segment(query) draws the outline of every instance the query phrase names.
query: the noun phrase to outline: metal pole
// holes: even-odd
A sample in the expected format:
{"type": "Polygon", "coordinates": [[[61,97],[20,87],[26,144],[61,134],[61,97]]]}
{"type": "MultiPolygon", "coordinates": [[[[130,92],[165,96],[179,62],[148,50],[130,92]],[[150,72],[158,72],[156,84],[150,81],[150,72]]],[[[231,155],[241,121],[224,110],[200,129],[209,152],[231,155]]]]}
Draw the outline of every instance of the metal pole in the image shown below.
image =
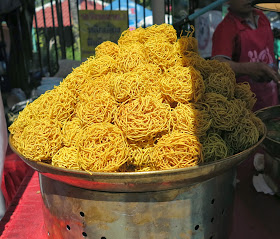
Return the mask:
{"type": "Polygon", "coordinates": [[[191,21],[203,14],[219,6],[228,1],[229,0],[218,0],[201,9],[195,12],[188,16],[189,21],[191,21]]]}
{"type": "Polygon", "coordinates": [[[152,0],[151,4],[153,13],[153,24],[157,24],[159,25],[165,22],[165,5],[163,0],[152,0]]]}
{"type": "Polygon", "coordinates": [[[51,7],[52,16],[53,32],[55,44],[56,60],[57,67],[59,67],[58,62],[58,51],[56,37],[56,32],[55,28],[56,28],[55,24],[54,15],[53,4],[52,2],[53,0],[50,1],[51,7]]]}
{"type": "Polygon", "coordinates": [[[48,69],[48,73],[51,74],[50,56],[49,49],[49,36],[47,30],[46,20],[45,13],[44,4],[44,0],[41,0],[42,8],[43,17],[44,27],[45,38],[46,48],[47,57],[48,69]]]}
{"type": "Polygon", "coordinates": [[[143,21],[144,19],[144,23],[143,27],[146,28],[146,18],[145,20],[146,16],[146,0],[144,0],[143,3],[143,9],[144,7],[143,14],[143,19],[144,17],[143,21]]]}
{"type": "Polygon", "coordinates": [[[36,15],[37,13],[35,9],[34,20],[35,18],[36,34],[37,42],[36,40],[37,46],[39,61],[39,63],[41,75],[42,77],[43,73],[42,60],[41,54],[40,41],[38,27],[37,17],[36,15]]]}
{"type": "Polygon", "coordinates": [[[72,16],[71,5],[70,0],[68,0],[69,17],[70,23],[70,30],[71,38],[72,50],[72,54],[73,60],[75,60],[75,56],[74,43],[73,28],[72,20],[72,16]]]}

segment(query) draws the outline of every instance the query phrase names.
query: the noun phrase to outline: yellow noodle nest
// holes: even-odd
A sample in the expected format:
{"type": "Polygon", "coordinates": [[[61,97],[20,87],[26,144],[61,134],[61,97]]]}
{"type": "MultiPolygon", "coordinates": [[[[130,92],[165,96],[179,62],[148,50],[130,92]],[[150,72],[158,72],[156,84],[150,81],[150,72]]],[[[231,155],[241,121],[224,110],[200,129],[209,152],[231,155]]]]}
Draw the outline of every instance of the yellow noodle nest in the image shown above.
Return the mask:
{"type": "Polygon", "coordinates": [[[80,133],[77,143],[80,165],[83,170],[91,172],[92,171],[116,171],[128,160],[129,150],[127,142],[124,136],[122,131],[116,126],[109,123],[96,123],[84,128],[80,133]]]}
{"type": "Polygon", "coordinates": [[[168,69],[164,76],[160,81],[160,85],[162,93],[167,99],[167,101],[171,102],[182,102],[180,103],[196,102],[201,99],[205,91],[205,87],[203,79],[200,73],[193,68],[192,66],[186,67],[179,66],[175,66],[168,69]]]}
{"type": "Polygon", "coordinates": [[[28,159],[38,161],[47,160],[51,160],[54,155],[62,146],[62,138],[61,129],[59,125],[55,122],[48,119],[38,119],[29,123],[23,130],[21,134],[17,137],[12,137],[12,142],[23,155],[28,159]]]}
{"type": "Polygon", "coordinates": [[[265,133],[265,126],[260,118],[257,117],[253,112],[249,112],[249,117],[255,125],[258,130],[258,133],[261,135],[259,136],[263,136],[265,133]]]}
{"type": "Polygon", "coordinates": [[[120,46],[120,51],[117,58],[116,59],[116,67],[117,72],[127,72],[132,70],[139,65],[147,63],[148,61],[143,45],[139,43],[131,43],[130,45],[120,46]]]}
{"type": "Polygon", "coordinates": [[[129,99],[135,99],[141,96],[145,96],[149,88],[147,79],[145,79],[143,74],[138,74],[140,73],[136,72],[131,71],[133,72],[128,72],[121,74],[113,74],[111,75],[110,86],[110,92],[117,102],[124,102],[128,100],[129,99]]]}
{"type": "Polygon", "coordinates": [[[144,51],[146,56],[149,61],[149,63],[155,64],[159,66],[164,70],[175,65],[177,58],[177,54],[175,54],[175,50],[174,45],[173,45],[169,42],[161,39],[161,38],[154,37],[147,40],[144,44],[144,51]]]}
{"type": "Polygon", "coordinates": [[[79,170],[81,169],[79,164],[79,160],[78,151],[77,147],[72,146],[70,147],[65,147],[67,146],[63,147],[53,156],[52,161],[52,165],[55,166],[68,169],[79,170]]]}
{"type": "Polygon", "coordinates": [[[190,51],[188,51],[184,53],[181,58],[181,59],[176,63],[185,67],[192,66],[197,70],[199,71],[203,78],[204,79],[206,79],[211,71],[214,71],[208,63],[209,60],[205,60],[204,58],[200,57],[198,53],[190,51]]]}
{"type": "Polygon", "coordinates": [[[154,147],[154,149],[151,155],[151,165],[155,168],[159,170],[168,169],[181,168],[193,166],[198,165],[202,160],[202,146],[197,137],[190,134],[178,132],[175,131],[169,134],[162,136],[154,147]]]}
{"type": "Polygon", "coordinates": [[[80,100],[78,101],[88,101],[88,100],[91,96],[92,98],[96,97],[99,97],[100,99],[99,93],[104,94],[105,92],[109,92],[110,86],[110,76],[116,73],[109,73],[105,76],[96,78],[94,80],[88,81],[82,84],[82,86],[79,91],[79,93],[76,97],[80,100]]]}
{"type": "Polygon", "coordinates": [[[217,160],[226,158],[229,155],[228,148],[225,142],[221,136],[217,133],[209,133],[206,138],[203,142],[203,157],[205,161],[205,162],[209,162],[217,160]]]}
{"type": "Polygon", "coordinates": [[[145,97],[140,97],[127,103],[123,103],[118,109],[115,119],[116,124],[124,133],[129,140],[136,141],[149,141],[153,138],[165,133],[166,133],[170,130],[171,118],[171,110],[169,105],[163,103],[159,100],[151,96],[147,96],[145,97]]]}
{"type": "Polygon", "coordinates": [[[259,137],[259,132],[256,126],[252,120],[248,117],[245,117],[241,119],[241,121],[234,127],[233,131],[229,132],[226,133],[225,138],[226,142],[228,142],[231,146],[234,149],[235,153],[242,151],[248,148],[257,142],[259,137]]]}
{"type": "Polygon", "coordinates": [[[63,144],[68,147],[71,146],[75,146],[77,141],[78,137],[77,137],[79,133],[82,129],[83,124],[81,120],[77,117],[73,117],[73,118],[65,123],[62,128],[62,136],[63,144]]]}
{"type": "Polygon", "coordinates": [[[71,118],[76,106],[76,99],[74,95],[73,95],[71,91],[66,91],[60,86],[52,90],[53,91],[48,91],[42,95],[30,104],[28,104],[22,112],[20,112],[19,116],[15,121],[9,128],[10,132],[14,135],[21,134],[23,129],[35,121],[43,119],[56,122],[62,125],[70,118],[71,118]]]}
{"type": "Polygon", "coordinates": [[[185,132],[193,135],[200,136],[204,136],[211,125],[211,118],[206,108],[205,108],[201,105],[197,105],[189,103],[190,104],[183,104],[179,103],[173,111],[174,122],[173,123],[173,128],[181,132],[185,132]]]}
{"type": "Polygon", "coordinates": [[[144,33],[146,30],[140,27],[141,28],[138,28],[133,31],[132,31],[129,29],[123,31],[118,41],[118,45],[120,46],[124,46],[127,45],[129,47],[131,44],[136,43],[143,43],[143,37],[144,33]]]}
{"type": "Polygon", "coordinates": [[[177,35],[176,31],[173,27],[172,25],[167,24],[163,24],[159,25],[155,24],[154,25],[145,29],[145,31],[143,31],[143,37],[141,38],[141,42],[143,43],[147,41],[148,39],[153,38],[163,39],[168,42],[172,44],[174,44],[175,43],[177,39],[177,35]]]}
{"type": "Polygon", "coordinates": [[[138,171],[150,171],[155,169],[151,163],[151,154],[154,149],[153,146],[144,147],[140,147],[136,145],[131,145],[130,156],[130,164],[133,165],[133,171],[137,170],[138,171]]]}
{"type": "Polygon", "coordinates": [[[209,112],[211,116],[212,120],[212,126],[215,128],[227,131],[231,131],[238,123],[243,111],[242,110],[242,105],[238,105],[238,102],[234,101],[228,101],[227,98],[220,94],[214,93],[206,93],[204,96],[203,102],[207,105],[209,106],[209,112]]]}
{"type": "Polygon", "coordinates": [[[117,44],[109,41],[104,42],[95,48],[95,56],[90,57],[78,67],[74,69],[58,86],[42,95],[27,106],[9,128],[12,135],[11,142],[18,152],[30,160],[47,162],[57,167],[91,172],[126,172],[174,169],[194,166],[221,159],[246,149],[256,143],[265,130],[261,120],[251,111],[256,100],[247,83],[236,84],[235,76],[229,65],[215,60],[206,60],[199,56],[197,40],[193,37],[194,29],[177,39],[177,34],[172,25],[163,24],[123,32],[117,44]]]}
{"type": "Polygon", "coordinates": [[[250,86],[248,82],[245,82],[241,83],[237,83],[235,87],[234,96],[238,99],[240,99],[246,102],[246,107],[250,110],[252,110],[257,100],[256,97],[256,95],[251,91],[250,86]]]}
{"type": "Polygon", "coordinates": [[[222,73],[211,73],[205,81],[205,83],[206,87],[205,92],[209,93],[211,92],[220,94],[224,96],[228,99],[232,99],[234,97],[235,83],[235,79],[234,77],[234,81],[222,73]]]}
{"type": "Polygon", "coordinates": [[[97,58],[101,57],[105,55],[107,55],[115,59],[116,59],[118,55],[120,50],[118,45],[117,44],[110,41],[106,41],[102,43],[95,48],[95,57],[97,58]]]}
{"type": "Polygon", "coordinates": [[[100,91],[98,94],[89,96],[88,98],[84,100],[77,103],[76,111],[75,111],[78,117],[83,123],[83,124],[88,125],[95,123],[109,122],[109,123],[113,121],[115,111],[117,110],[118,104],[110,93],[106,91],[100,91]]]}
{"type": "Polygon", "coordinates": [[[162,74],[163,73],[161,68],[157,65],[150,63],[146,63],[148,64],[142,64],[133,69],[132,72],[134,72],[140,76],[139,79],[143,79],[146,83],[146,93],[150,95],[153,95],[158,98],[161,98],[161,93],[159,85],[162,74]]]}

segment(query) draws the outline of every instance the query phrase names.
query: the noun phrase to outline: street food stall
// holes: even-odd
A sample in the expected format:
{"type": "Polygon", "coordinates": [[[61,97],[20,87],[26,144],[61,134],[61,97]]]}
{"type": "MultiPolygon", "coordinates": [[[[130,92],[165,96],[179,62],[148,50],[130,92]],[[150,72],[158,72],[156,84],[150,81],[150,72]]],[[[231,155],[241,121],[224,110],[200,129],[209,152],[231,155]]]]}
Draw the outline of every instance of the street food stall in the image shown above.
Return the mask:
{"type": "Polygon", "coordinates": [[[117,234],[120,238],[155,238],[158,234],[162,238],[178,238],[182,237],[202,238],[223,238],[228,236],[232,212],[235,182],[235,169],[238,164],[248,157],[265,138],[266,131],[262,122],[251,110],[255,100],[247,85],[236,85],[235,76],[227,64],[213,60],[204,60],[197,52],[197,42],[192,33],[179,39],[174,28],[166,23],[132,31],[128,30],[122,34],[117,44],[105,41],[96,48],[96,54],[76,68],[54,89],[45,93],[25,107],[10,127],[10,146],[26,163],[39,172],[40,190],[43,200],[43,211],[45,228],[49,238],[76,238],[80,236],[92,238],[110,238],[117,234]],[[223,84],[216,84],[220,81],[219,74],[223,74],[223,84]]]}
{"type": "MultiPolygon", "coordinates": [[[[278,235],[277,228],[271,223],[279,220],[278,197],[257,194],[252,184],[253,169],[246,166],[246,160],[262,147],[268,152],[270,162],[278,162],[277,156],[271,152],[270,141],[275,132],[276,125],[278,108],[260,110],[256,114],[252,110],[257,100],[248,83],[236,83],[235,74],[229,64],[216,60],[206,60],[199,55],[193,27],[186,34],[179,37],[173,26],[168,24],[155,24],[146,28],[128,29],[123,32],[117,42],[105,41],[95,48],[95,54],[70,72],[57,86],[41,95],[25,106],[16,119],[9,127],[9,144],[14,153],[31,168],[0,224],[1,238],[52,238],[56,239],[81,238],[139,238],[244,239],[249,237],[274,239],[278,235]],[[277,212],[271,217],[271,211],[277,212]]],[[[265,166],[265,175],[278,186],[277,168],[265,166]]],[[[276,187],[275,194],[280,193],[276,187]]]]}

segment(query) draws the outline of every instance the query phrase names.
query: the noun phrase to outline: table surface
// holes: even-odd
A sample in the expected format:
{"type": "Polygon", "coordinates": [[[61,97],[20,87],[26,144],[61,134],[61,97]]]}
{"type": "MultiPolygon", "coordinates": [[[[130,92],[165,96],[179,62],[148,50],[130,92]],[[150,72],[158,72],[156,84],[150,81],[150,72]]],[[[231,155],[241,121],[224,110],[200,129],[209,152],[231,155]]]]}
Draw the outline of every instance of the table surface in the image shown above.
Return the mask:
{"type": "MultiPolygon", "coordinates": [[[[241,168],[238,176],[240,181],[236,186],[233,215],[232,231],[229,239],[246,239],[250,238],[259,239],[280,239],[280,200],[278,197],[256,192],[252,184],[252,170],[248,172],[248,168],[246,164],[239,168],[241,168]]],[[[0,231],[1,239],[48,239],[47,233],[44,227],[44,223],[43,213],[41,209],[43,203],[40,191],[38,176],[37,172],[30,171],[23,181],[17,194],[7,211],[4,217],[0,223],[0,231]]]]}

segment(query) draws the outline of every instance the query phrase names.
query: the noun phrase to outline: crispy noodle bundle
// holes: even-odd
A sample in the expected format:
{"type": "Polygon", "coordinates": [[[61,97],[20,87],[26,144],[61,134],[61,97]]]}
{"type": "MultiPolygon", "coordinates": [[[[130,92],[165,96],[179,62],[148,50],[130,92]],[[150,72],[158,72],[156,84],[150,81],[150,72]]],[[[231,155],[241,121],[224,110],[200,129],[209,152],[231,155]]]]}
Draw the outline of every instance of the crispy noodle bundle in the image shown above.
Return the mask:
{"type": "Polygon", "coordinates": [[[136,67],[147,62],[147,58],[145,53],[143,45],[139,43],[133,43],[133,44],[122,46],[124,47],[120,47],[120,51],[118,56],[116,60],[117,62],[116,67],[117,65],[118,72],[128,72],[132,70],[136,67]]]}
{"type": "Polygon", "coordinates": [[[95,48],[95,57],[97,58],[101,57],[105,55],[107,55],[113,58],[115,60],[119,53],[119,46],[115,43],[110,41],[106,41],[102,43],[95,48]]]}
{"type": "Polygon", "coordinates": [[[238,123],[238,120],[242,117],[248,116],[249,118],[249,113],[250,113],[248,109],[246,107],[246,102],[242,100],[234,98],[229,102],[233,105],[232,106],[234,111],[236,111],[236,116],[235,116],[237,120],[238,123]]]}
{"type": "Polygon", "coordinates": [[[179,102],[183,103],[194,102],[194,103],[201,99],[204,92],[205,88],[204,82],[200,73],[190,66],[191,67],[174,66],[176,67],[169,68],[168,72],[166,72],[165,76],[161,80],[160,85],[162,93],[167,99],[170,102],[179,102]]]}
{"type": "Polygon", "coordinates": [[[209,93],[210,92],[211,92],[223,95],[224,96],[228,99],[232,99],[234,97],[235,81],[234,81],[230,78],[226,76],[222,73],[211,73],[208,78],[205,79],[205,92],[209,93]]]}
{"type": "Polygon", "coordinates": [[[226,144],[222,137],[219,134],[215,133],[209,133],[206,138],[203,142],[203,152],[202,150],[204,161],[207,162],[213,161],[226,158],[228,155],[228,149],[226,144]]]}
{"type": "Polygon", "coordinates": [[[81,89],[83,89],[83,85],[89,82],[90,81],[95,80],[100,78],[104,78],[105,75],[111,72],[115,72],[116,68],[116,61],[111,57],[107,55],[105,55],[96,59],[96,58],[92,57],[88,58],[88,60],[82,63],[80,67],[75,68],[72,73],[69,74],[63,81],[60,85],[61,86],[72,92],[72,94],[76,96],[77,97],[80,93],[81,89]]]}
{"type": "Polygon", "coordinates": [[[132,71],[142,76],[147,83],[147,89],[146,89],[149,94],[157,95],[161,94],[159,84],[160,80],[159,80],[162,76],[162,72],[161,68],[157,65],[149,63],[141,65],[140,65],[133,69],[132,71]]]}
{"type": "Polygon", "coordinates": [[[90,96],[85,99],[78,102],[77,105],[76,109],[76,113],[79,118],[83,123],[84,124],[89,125],[95,123],[108,122],[112,122],[114,115],[115,112],[117,108],[118,104],[115,100],[110,94],[110,93],[105,91],[101,91],[97,93],[99,94],[94,94],[90,96]]]}
{"type": "Polygon", "coordinates": [[[41,110],[37,113],[39,117],[44,118],[48,117],[52,120],[57,121],[62,124],[68,120],[70,118],[71,118],[77,103],[76,97],[73,95],[71,91],[66,91],[68,90],[64,88],[59,86],[48,93],[43,95],[39,98],[41,99],[40,106],[41,110]],[[46,115],[39,116],[41,112],[46,114],[46,115]],[[52,103],[55,102],[55,104],[52,103]],[[43,111],[46,110],[46,112],[43,111]]]}
{"type": "Polygon", "coordinates": [[[145,96],[147,92],[148,88],[148,83],[145,79],[143,74],[139,74],[136,72],[125,72],[127,73],[119,74],[115,74],[111,76],[110,85],[110,92],[117,102],[124,102],[128,100],[129,99],[134,99],[140,96],[145,96]]]}
{"type": "Polygon", "coordinates": [[[226,132],[225,136],[225,140],[230,146],[234,150],[234,154],[242,151],[250,147],[256,143],[258,141],[259,137],[259,132],[257,128],[253,122],[250,118],[251,117],[244,117],[234,126],[233,131],[229,132],[226,132]]]}
{"type": "Polygon", "coordinates": [[[181,59],[177,61],[177,64],[186,67],[192,66],[198,71],[199,71],[204,79],[207,77],[208,77],[210,71],[212,70],[208,63],[209,60],[206,60],[199,55],[198,53],[190,51],[186,52],[182,55],[181,59]]]}
{"type": "Polygon", "coordinates": [[[18,117],[15,121],[9,128],[10,132],[16,136],[17,134],[21,134],[24,128],[32,122],[41,119],[46,119],[51,120],[62,125],[65,122],[71,117],[74,111],[76,104],[76,100],[72,93],[68,91],[64,88],[59,86],[51,91],[47,91],[33,102],[25,107],[25,109],[20,113],[18,117]]]}
{"type": "Polygon", "coordinates": [[[157,170],[171,169],[189,167],[197,165],[202,162],[202,146],[196,136],[190,134],[173,131],[173,133],[162,136],[154,147],[154,149],[151,155],[151,162],[157,170]]]}
{"type": "Polygon", "coordinates": [[[242,111],[237,101],[228,101],[225,97],[220,94],[214,93],[205,93],[204,98],[203,100],[205,104],[209,105],[209,111],[212,121],[212,127],[223,130],[230,131],[234,128],[238,121],[242,113],[242,111]]]}
{"type": "Polygon", "coordinates": [[[55,166],[69,169],[76,170],[80,170],[78,154],[78,150],[76,147],[72,146],[70,147],[63,147],[53,156],[52,161],[52,165],[55,166]]]}
{"type": "Polygon", "coordinates": [[[207,110],[203,106],[189,103],[190,104],[183,104],[179,103],[173,111],[173,128],[178,131],[181,132],[185,132],[194,135],[198,136],[202,136],[206,135],[206,131],[210,128],[211,124],[211,121],[210,116],[207,110]]]}
{"type": "Polygon", "coordinates": [[[171,119],[171,115],[170,106],[151,96],[147,96],[143,97],[140,97],[134,100],[122,104],[118,109],[115,120],[116,123],[123,132],[128,139],[134,141],[148,141],[157,136],[167,132],[170,130],[171,119]]]}
{"type": "Polygon", "coordinates": [[[36,161],[50,160],[57,151],[61,148],[62,144],[62,138],[60,126],[54,121],[47,119],[37,119],[32,121],[24,128],[22,133],[16,138],[12,137],[12,142],[19,152],[28,159],[36,161]]]}
{"type": "Polygon", "coordinates": [[[177,41],[178,45],[176,46],[180,49],[178,49],[182,55],[189,51],[193,52],[198,53],[198,43],[197,39],[193,37],[194,29],[193,25],[192,27],[192,31],[188,31],[187,34],[187,35],[182,36],[181,34],[180,38],[177,41]]]}
{"type": "Polygon", "coordinates": [[[172,66],[174,66],[177,59],[177,55],[175,53],[175,47],[169,42],[168,42],[164,39],[156,37],[152,38],[149,38],[144,44],[144,50],[148,60],[149,60],[149,63],[155,64],[159,66],[164,70],[172,66]]]}
{"type": "Polygon", "coordinates": [[[179,52],[183,55],[184,54],[188,51],[189,51],[193,52],[198,53],[198,43],[196,38],[192,37],[185,36],[181,36],[181,38],[177,40],[176,47],[177,47],[179,52]]]}
{"type": "MultiPolygon", "coordinates": [[[[223,62],[216,60],[208,60],[207,62],[210,69],[211,69],[208,74],[208,76],[212,73],[220,73],[229,78],[235,83],[235,74],[229,64],[225,62],[223,62]]],[[[208,69],[207,67],[206,69],[208,69]]]]}
{"type": "Polygon", "coordinates": [[[151,38],[154,38],[163,39],[168,42],[172,44],[174,44],[175,43],[177,39],[177,35],[176,31],[173,27],[172,25],[167,24],[163,23],[165,24],[157,25],[155,24],[149,27],[147,27],[141,36],[140,42],[144,43],[151,38]]]}
{"type": "Polygon", "coordinates": [[[109,73],[105,76],[97,78],[94,80],[90,80],[86,82],[79,86],[79,95],[77,95],[77,98],[82,101],[87,100],[94,95],[98,95],[100,91],[101,93],[105,92],[109,92],[110,76],[116,74],[114,73],[109,73]]]}
{"type": "Polygon", "coordinates": [[[118,127],[109,123],[96,123],[84,128],[77,142],[78,152],[79,150],[80,167],[84,170],[90,172],[102,171],[107,172],[114,172],[118,171],[121,166],[127,162],[129,154],[129,150],[128,145],[122,132],[118,127]]]}
{"type": "Polygon", "coordinates": [[[150,171],[154,169],[150,162],[151,162],[151,154],[153,150],[153,147],[150,146],[146,147],[140,147],[136,145],[130,145],[131,150],[130,151],[130,163],[135,167],[134,170],[135,171],[150,171]]]}
{"type": "Polygon", "coordinates": [[[238,83],[236,84],[234,94],[235,98],[240,99],[246,102],[246,107],[250,110],[252,110],[257,100],[256,97],[255,93],[252,92],[250,86],[248,82],[241,82],[243,83],[238,83]]]}
{"type": "Polygon", "coordinates": [[[91,64],[88,64],[88,67],[85,72],[87,73],[90,78],[94,79],[97,77],[99,77],[105,75],[110,72],[114,72],[116,67],[116,60],[112,57],[108,55],[104,55],[97,58],[95,58],[92,62],[91,60],[91,64]]]}
{"type": "Polygon", "coordinates": [[[83,126],[82,121],[77,117],[73,117],[73,118],[65,123],[62,128],[62,136],[63,144],[68,147],[76,145],[77,137],[83,126]]]}
{"type": "Polygon", "coordinates": [[[145,29],[140,27],[134,30],[126,29],[128,30],[123,31],[118,41],[118,45],[120,46],[124,46],[126,45],[128,46],[134,43],[140,42],[142,44],[141,39],[143,36],[145,32],[145,29]]]}
{"type": "Polygon", "coordinates": [[[249,112],[249,116],[252,121],[255,125],[258,130],[260,136],[263,136],[265,133],[266,129],[264,124],[260,118],[255,115],[255,113],[251,112],[249,112]]]}
{"type": "Polygon", "coordinates": [[[224,62],[221,62],[217,60],[206,60],[200,56],[198,55],[200,54],[191,51],[187,51],[177,64],[181,64],[183,66],[192,66],[197,70],[200,72],[203,77],[203,79],[207,79],[210,75],[214,73],[222,75],[227,78],[229,78],[235,85],[235,74],[228,63],[224,62]]]}
{"type": "Polygon", "coordinates": [[[83,85],[90,81],[92,81],[91,77],[90,77],[80,69],[77,69],[77,68],[73,70],[72,73],[68,74],[68,76],[60,83],[60,87],[64,88],[69,92],[71,92],[77,98],[83,85]]]}
{"type": "Polygon", "coordinates": [[[13,135],[13,139],[16,140],[19,138],[23,131],[26,126],[30,124],[33,120],[36,120],[36,115],[37,109],[40,105],[37,104],[38,100],[37,98],[32,104],[27,104],[25,108],[20,112],[18,116],[13,123],[9,128],[10,133],[13,135]]]}

